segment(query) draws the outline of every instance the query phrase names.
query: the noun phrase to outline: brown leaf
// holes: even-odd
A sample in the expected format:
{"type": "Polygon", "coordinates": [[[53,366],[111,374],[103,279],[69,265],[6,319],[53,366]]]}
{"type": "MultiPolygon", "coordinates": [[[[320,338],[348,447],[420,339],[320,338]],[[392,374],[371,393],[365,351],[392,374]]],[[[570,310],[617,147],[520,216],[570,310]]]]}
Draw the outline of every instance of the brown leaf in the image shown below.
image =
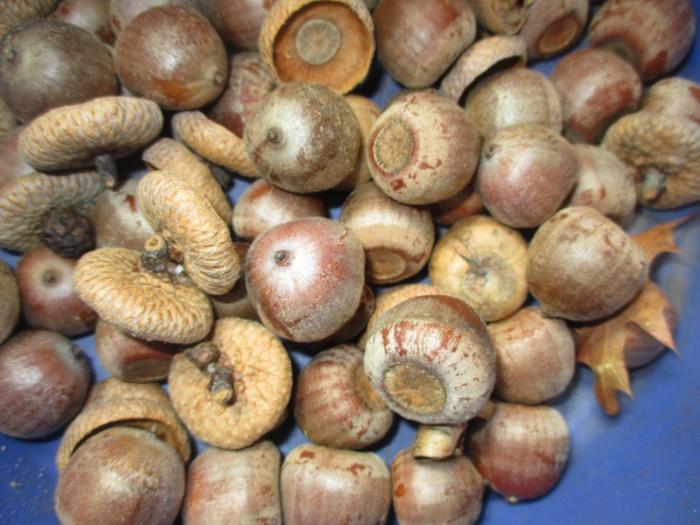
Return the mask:
{"type": "MultiPolygon", "coordinates": [[[[619,406],[616,395],[616,391],[621,391],[632,397],[628,371],[624,361],[624,346],[626,335],[624,326],[612,319],[594,327],[587,327],[581,330],[589,331],[585,337],[585,344],[579,349],[578,360],[591,368],[595,377],[594,391],[598,402],[609,416],[619,413],[619,406]]],[[[577,332],[577,338],[581,335],[577,332]]]]}
{"type": "Polygon", "coordinates": [[[650,265],[658,255],[664,253],[676,253],[680,250],[674,239],[673,232],[677,227],[689,219],[690,215],[678,219],[657,225],[639,234],[632,237],[640,245],[647,256],[650,265]]]}
{"type": "Polygon", "coordinates": [[[677,315],[675,309],[663,291],[651,281],[647,281],[643,289],[634,301],[618,315],[629,324],[634,324],[665,347],[677,352],[673,335],[677,319],[677,315]]]}
{"type": "Polygon", "coordinates": [[[636,326],[649,336],[653,343],[659,343],[676,351],[672,333],[675,327],[676,319],[675,311],[665,295],[654,283],[648,281],[636,299],[617,315],[602,322],[577,328],[575,332],[577,349],[577,360],[591,368],[595,377],[594,391],[598,402],[609,416],[619,413],[619,406],[616,394],[619,390],[632,398],[632,393],[627,366],[625,362],[625,350],[634,334],[627,328],[636,326]]]}

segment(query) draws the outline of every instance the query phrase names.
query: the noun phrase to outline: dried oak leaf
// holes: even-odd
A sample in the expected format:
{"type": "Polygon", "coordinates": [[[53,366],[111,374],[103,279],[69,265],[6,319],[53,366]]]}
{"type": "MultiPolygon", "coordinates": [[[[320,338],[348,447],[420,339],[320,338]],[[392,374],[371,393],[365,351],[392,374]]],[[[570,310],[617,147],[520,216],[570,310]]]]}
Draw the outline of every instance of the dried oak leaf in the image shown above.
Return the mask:
{"type": "MultiPolygon", "coordinates": [[[[595,377],[594,391],[598,402],[608,415],[615,415],[620,411],[616,393],[620,391],[632,397],[627,363],[625,359],[625,351],[640,331],[663,346],[676,351],[673,335],[676,317],[675,309],[661,289],[648,280],[641,292],[632,302],[616,315],[602,322],[582,326],[575,329],[577,352],[577,360],[591,368],[595,377]]],[[[658,255],[667,252],[679,252],[673,236],[673,230],[688,219],[683,218],[656,226],[634,237],[644,250],[651,264],[658,255]]]]}

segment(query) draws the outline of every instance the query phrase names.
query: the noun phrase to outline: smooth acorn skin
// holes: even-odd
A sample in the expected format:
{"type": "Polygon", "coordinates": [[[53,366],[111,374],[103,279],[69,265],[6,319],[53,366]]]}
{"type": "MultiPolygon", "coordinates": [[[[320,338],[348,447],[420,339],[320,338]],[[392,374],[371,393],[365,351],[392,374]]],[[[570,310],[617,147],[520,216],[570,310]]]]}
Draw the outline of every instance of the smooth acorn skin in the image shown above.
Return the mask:
{"type": "Polygon", "coordinates": [[[535,234],[529,246],[527,279],[531,294],[539,301],[542,311],[546,315],[577,321],[590,321],[603,318],[620,309],[638,294],[648,276],[648,264],[647,257],[637,243],[616,224],[593,208],[577,206],[561,210],[541,226],[535,234]]]}
{"type": "Polygon", "coordinates": [[[275,334],[297,342],[312,342],[321,340],[333,334],[346,324],[356,314],[363,293],[365,260],[362,245],[356,237],[340,223],[323,218],[314,217],[294,221],[277,226],[256,238],[249,249],[246,260],[246,286],[251,300],[264,324],[275,334]]]}
{"type": "Polygon", "coordinates": [[[15,437],[27,439],[45,437],[67,425],[79,411],[87,395],[90,384],[90,370],[87,360],[80,350],[68,339],[58,333],[40,330],[29,330],[16,335],[0,347],[0,397],[3,401],[0,411],[0,432],[15,437]]]}
{"type": "Polygon", "coordinates": [[[390,473],[383,459],[373,453],[341,450],[309,444],[297,446],[288,454],[283,463],[280,480],[284,521],[286,525],[329,524],[343,523],[348,525],[381,524],[386,523],[391,503],[391,488],[390,473]]]}
{"type": "Polygon", "coordinates": [[[187,474],[187,485],[182,512],[183,525],[228,525],[232,523],[273,525],[282,525],[279,482],[280,454],[276,446],[271,441],[264,441],[245,449],[236,451],[219,449],[212,447],[202,453],[190,464],[187,474]]]}
{"type": "Polygon", "coordinates": [[[110,5],[110,0],[62,0],[51,16],[82,28],[94,34],[104,43],[110,46],[114,44],[115,36],[111,29],[109,13],[110,5]]]}
{"type": "Polygon", "coordinates": [[[5,36],[0,44],[0,94],[16,118],[22,122],[27,122],[52,108],[82,102],[98,97],[118,94],[118,83],[110,52],[95,36],[81,28],[65,22],[49,19],[38,19],[21,26],[5,36]]]}
{"type": "Polygon", "coordinates": [[[62,525],[81,525],[91,523],[106,525],[129,523],[145,525],[171,525],[177,516],[185,489],[185,472],[182,459],[173,447],[157,438],[154,434],[143,430],[125,427],[116,427],[101,431],[83,443],[74,454],[59,478],[54,499],[56,513],[62,525]]]}
{"type": "Polygon", "coordinates": [[[682,62],[692,46],[696,30],[696,18],[691,0],[614,0],[605,3],[596,13],[590,23],[588,36],[589,46],[608,49],[616,53],[629,62],[639,71],[643,80],[648,81],[658,78],[671,71],[682,62]]]}
{"type": "Polygon", "coordinates": [[[267,178],[270,183],[290,192],[307,193],[320,191],[332,188],[349,175],[354,169],[360,146],[361,136],[358,122],[351,108],[343,97],[321,84],[291,83],[280,86],[271,93],[250,118],[244,130],[244,139],[247,151],[259,174],[267,178]]]}
{"type": "Polygon", "coordinates": [[[550,78],[561,98],[564,123],[564,135],[572,142],[598,143],[608,126],[621,116],[637,109],[642,95],[642,84],[639,75],[631,65],[613,53],[599,49],[582,49],[570,53],[557,63],[550,78]]]}
{"type": "Polygon", "coordinates": [[[167,376],[173,356],[178,349],[178,346],[152,341],[147,341],[135,338],[104,321],[98,320],[95,332],[95,344],[96,352],[103,367],[111,374],[120,380],[132,382],[147,382],[164,380],[167,376]]]}
{"type": "Polygon", "coordinates": [[[545,406],[528,406],[504,403],[496,403],[494,412],[489,420],[470,436],[467,446],[469,454],[477,469],[488,482],[491,488],[503,495],[509,502],[515,503],[521,500],[538,498],[550,491],[560,478],[567,463],[570,445],[569,429],[565,420],[556,409],[545,406]]]}
{"type": "Polygon", "coordinates": [[[410,449],[405,449],[398,453],[392,464],[393,505],[400,525],[436,525],[446,523],[457,525],[471,525],[477,521],[481,513],[485,482],[470,460],[461,454],[442,461],[420,460],[413,457],[410,449]]]}
{"type": "Polygon", "coordinates": [[[297,422],[304,433],[313,443],[343,449],[359,449],[364,448],[378,441],[389,431],[394,419],[394,415],[381,400],[367,378],[362,365],[363,353],[353,345],[337,345],[316,355],[301,372],[297,383],[294,401],[294,414],[297,422]]]}
{"type": "Polygon", "coordinates": [[[472,43],[476,35],[476,20],[468,2],[457,2],[446,0],[436,0],[432,2],[426,2],[422,0],[382,0],[373,13],[377,43],[377,56],[381,63],[398,82],[409,88],[424,88],[434,84],[464,50],[472,43]]]}
{"type": "Polygon", "coordinates": [[[563,320],[543,317],[537,308],[524,308],[507,319],[488,325],[489,335],[497,357],[497,372],[494,392],[499,398],[512,403],[531,404],[542,403],[564,392],[573,378],[575,367],[575,346],[571,331],[563,320]]]}
{"type": "Polygon", "coordinates": [[[366,183],[356,188],[348,197],[343,205],[339,221],[357,235],[365,250],[367,280],[374,283],[385,284],[399,282],[415,275],[425,266],[432,250],[435,238],[435,229],[431,215],[427,209],[399,203],[389,197],[373,183],[366,183]]]}
{"type": "Polygon", "coordinates": [[[198,108],[212,101],[221,94],[225,86],[228,73],[228,61],[225,47],[216,31],[207,19],[193,11],[179,6],[164,6],[151,9],[140,14],[120,33],[115,46],[115,62],[116,70],[125,87],[134,94],[153,100],[163,108],[177,110],[198,108]]]}
{"type": "Polygon", "coordinates": [[[543,126],[528,124],[523,124],[500,129],[484,146],[476,179],[476,187],[485,207],[499,221],[514,228],[530,228],[539,225],[556,212],[564,202],[576,182],[578,163],[571,145],[557,133],[543,126]]]}
{"type": "Polygon", "coordinates": [[[17,265],[17,280],[21,296],[23,317],[31,327],[55,331],[67,336],[78,336],[93,330],[97,321],[97,314],[79,298],[74,288],[73,277],[78,260],[62,257],[43,245],[35,248],[24,254],[17,265]]]}

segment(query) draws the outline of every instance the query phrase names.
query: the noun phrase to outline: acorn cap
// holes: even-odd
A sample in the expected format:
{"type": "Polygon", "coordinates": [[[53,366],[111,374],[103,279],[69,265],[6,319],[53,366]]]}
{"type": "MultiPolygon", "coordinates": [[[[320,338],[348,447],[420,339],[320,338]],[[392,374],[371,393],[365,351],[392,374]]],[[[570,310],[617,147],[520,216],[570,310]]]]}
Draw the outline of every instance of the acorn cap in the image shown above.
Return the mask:
{"type": "Polygon", "coordinates": [[[57,0],[12,0],[10,1],[3,1],[0,5],[0,38],[15,27],[29,20],[47,15],[53,8],[57,0]]]}
{"type": "Polygon", "coordinates": [[[160,109],[156,103],[145,99],[120,96],[99,97],[88,102],[60,107],[50,110],[36,118],[24,129],[19,138],[18,148],[29,164],[37,169],[50,171],[94,165],[96,157],[102,154],[108,154],[114,158],[123,157],[141,148],[159,135],[163,125],[163,117],[160,109]]]}
{"type": "MultiPolygon", "coordinates": [[[[95,397],[91,396],[81,412],[66,429],[57,453],[56,462],[59,473],[67,466],[72,455],[87,439],[103,430],[116,426],[128,426],[150,431],[163,441],[173,446],[185,462],[189,460],[191,453],[189,437],[185,429],[179,421],[165,394],[161,396],[154,395],[153,388],[161,389],[157,386],[146,384],[123,384],[116,388],[108,387],[109,392],[103,392],[95,397]]],[[[99,383],[93,388],[99,388],[101,384],[99,383]]],[[[118,380],[111,379],[106,381],[114,382],[118,380]]]]}
{"type": "Polygon", "coordinates": [[[156,275],[140,268],[140,252],[121,248],[101,248],[84,255],[78,262],[74,276],[74,287],[80,298],[98,313],[101,319],[138,338],[174,343],[187,344],[202,340],[210,331],[213,321],[212,307],[206,295],[187,280],[180,280],[169,275],[156,275]]]}
{"type": "Polygon", "coordinates": [[[211,162],[246,177],[256,178],[260,176],[248,155],[243,140],[225,127],[215,122],[202,113],[197,111],[175,113],[171,121],[173,133],[177,140],[183,142],[196,153],[211,162]]]}
{"type": "Polygon", "coordinates": [[[646,206],[661,209],[674,208],[700,200],[700,125],[690,120],[641,111],[620,118],[608,130],[603,140],[603,146],[636,169],[637,192],[639,202],[646,206]]]}
{"type": "Polygon", "coordinates": [[[123,381],[114,377],[110,377],[97,383],[91,388],[83,408],[88,408],[92,403],[116,401],[123,398],[135,398],[147,400],[167,406],[170,404],[169,398],[160,385],[156,383],[136,383],[123,381]]]}
{"type": "Polygon", "coordinates": [[[375,50],[374,27],[370,13],[362,0],[278,0],[270,10],[260,33],[258,48],[262,59],[280,83],[301,81],[322,84],[342,94],[349,92],[365,78],[369,70],[375,50]]]}
{"type": "Polygon", "coordinates": [[[441,81],[439,90],[440,94],[456,102],[460,100],[466,89],[482,75],[498,64],[506,62],[512,63],[512,67],[525,66],[527,61],[527,53],[526,42],[519,36],[496,35],[477,41],[464,52],[441,81]]]}
{"type": "Polygon", "coordinates": [[[72,208],[91,217],[94,202],[105,186],[96,172],[84,172],[73,174],[54,176],[37,173],[26,175],[10,181],[3,185],[0,195],[0,247],[15,251],[26,252],[41,242],[42,220],[48,211],[66,208],[72,208]]]}
{"type": "Polygon", "coordinates": [[[243,319],[230,318],[217,321],[214,328],[212,341],[221,353],[219,363],[232,370],[231,378],[235,392],[235,401],[231,404],[218,402],[208,388],[210,378],[182,353],[175,356],[172,363],[168,382],[171,399],[177,413],[188,429],[198,438],[213,446],[230,449],[240,449],[250,445],[262,436],[276,427],[284,413],[291,396],[292,372],[289,356],[279,340],[260,323],[243,319]]]}
{"type": "Polygon", "coordinates": [[[228,292],[241,275],[241,263],[233,245],[228,226],[221,219],[205,197],[180,178],[166,171],[150,172],[139,183],[137,199],[146,219],[156,232],[160,233],[168,244],[168,251],[182,256],[182,262],[187,273],[193,283],[206,293],[216,295],[228,292]]]}
{"type": "Polygon", "coordinates": [[[226,224],[230,224],[232,217],[232,207],[226,195],[219,184],[213,176],[207,165],[203,162],[185,146],[170,138],[162,138],[144,151],[142,157],[145,163],[156,170],[165,170],[185,181],[204,196],[226,224]]]}

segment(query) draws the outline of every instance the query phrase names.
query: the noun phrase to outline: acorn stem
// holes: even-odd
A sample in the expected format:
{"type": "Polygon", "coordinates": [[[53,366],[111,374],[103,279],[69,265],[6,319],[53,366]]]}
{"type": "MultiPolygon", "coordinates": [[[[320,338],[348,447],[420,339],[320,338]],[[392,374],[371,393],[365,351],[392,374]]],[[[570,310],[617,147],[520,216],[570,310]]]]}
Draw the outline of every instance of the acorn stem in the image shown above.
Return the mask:
{"type": "Polygon", "coordinates": [[[154,273],[164,273],[168,271],[168,247],[164,238],[159,235],[153,235],[148,238],[144,246],[144,250],[141,256],[141,265],[148,271],[154,273]]]}
{"type": "Polygon", "coordinates": [[[96,170],[98,174],[106,187],[111,189],[116,185],[118,178],[118,173],[115,158],[110,154],[106,153],[95,156],[95,160],[96,170]]]}
{"type": "Polygon", "coordinates": [[[210,377],[208,388],[209,391],[217,402],[225,405],[229,405],[235,402],[235,391],[233,383],[233,369],[219,364],[221,354],[216,344],[209,342],[204,342],[190,348],[185,351],[185,357],[201,371],[210,377]]]}
{"type": "Polygon", "coordinates": [[[446,459],[452,457],[456,452],[459,447],[462,436],[467,425],[467,422],[453,425],[420,425],[415,436],[411,451],[414,458],[424,458],[436,460],[446,459]]]}
{"type": "Polygon", "coordinates": [[[209,342],[205,342],[189,348],[185,351],[185,357],[202,371],[206,371],[209,365],[217,362],[220,356],[220,352],[218,348],[214,343],[209,342]]]}
{"type": "Polygon", "coordinates": [[[666,174],[654,167],[649,167],[644,170],[643,175],[642,196],[645,202],[653,202],[659,197],[665,188],[666,174]]]}

